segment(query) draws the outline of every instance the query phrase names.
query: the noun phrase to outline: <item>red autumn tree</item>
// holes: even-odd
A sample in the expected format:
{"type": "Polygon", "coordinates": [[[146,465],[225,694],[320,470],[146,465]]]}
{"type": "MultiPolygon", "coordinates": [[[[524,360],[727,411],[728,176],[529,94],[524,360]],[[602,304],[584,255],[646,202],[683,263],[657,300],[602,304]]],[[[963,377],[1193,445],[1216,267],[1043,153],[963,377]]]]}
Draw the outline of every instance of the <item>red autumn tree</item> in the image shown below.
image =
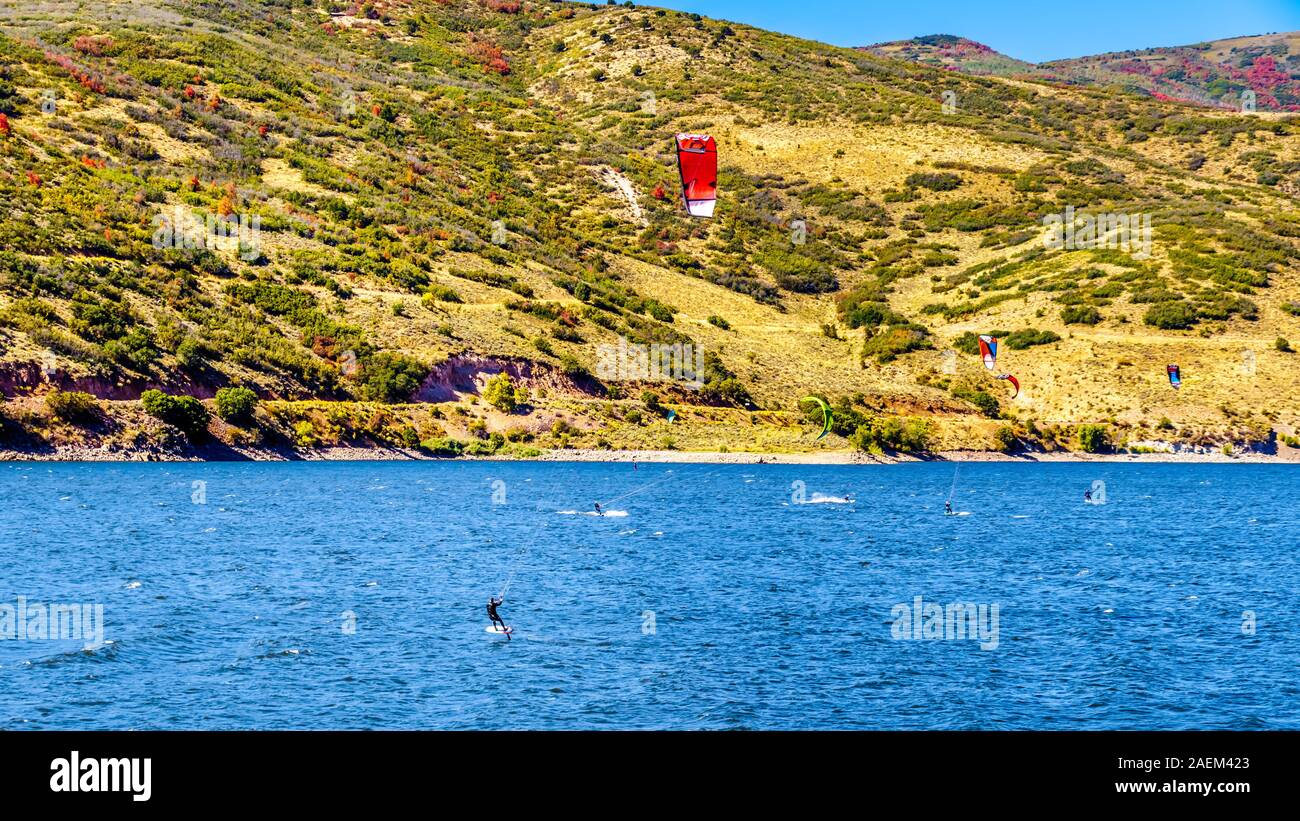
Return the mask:
{"type": "Polygon", "coordinates": [[[237,192],[234,183],[230,181],[225,188],[225,193],[218,203],[216,210],[219,216],[226,217],[234,212],[237,199],[237,192]]]}
{"type": "Polygon", "coordinates": [[[1291,78],[1285,71],[1279,70],[1273,57],[1269,56],[1262,56],[1255,59],[1251,68],[1247,73],[1248,80],[1251,86],[1258,91],[1271,90],[1288,82],[1291,78]]]}
{"type": "Polygon", "coordinates": [[[75,39],[73,45],[74,49],[88,55],[97,56],[103,56],[107,50],[111,49],[114,43],[113,39],[108,36],[91,36],[83,35],[75,39]]]}
{"type": "Polygon", "coordinates": [[[489,41],[483,40],[474,40],[467,49],[468,54],[482,65],[484,72],[494,72],[504,76],[511,74],[511,68],[501,49],[489,41]]]}

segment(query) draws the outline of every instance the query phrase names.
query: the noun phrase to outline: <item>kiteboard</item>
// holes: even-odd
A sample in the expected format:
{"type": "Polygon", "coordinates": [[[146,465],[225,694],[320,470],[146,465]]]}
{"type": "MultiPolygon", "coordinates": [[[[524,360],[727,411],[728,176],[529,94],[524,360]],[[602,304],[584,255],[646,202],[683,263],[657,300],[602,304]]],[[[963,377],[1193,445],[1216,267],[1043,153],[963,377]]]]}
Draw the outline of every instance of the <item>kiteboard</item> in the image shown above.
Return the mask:
{"type": "Polygon", "coordinates": [[[509,634],[513,633],[513,627],[506,627],[503,631],[498,625],[491,625],[485,628],[485,632],[496,634],[509,634]]]}

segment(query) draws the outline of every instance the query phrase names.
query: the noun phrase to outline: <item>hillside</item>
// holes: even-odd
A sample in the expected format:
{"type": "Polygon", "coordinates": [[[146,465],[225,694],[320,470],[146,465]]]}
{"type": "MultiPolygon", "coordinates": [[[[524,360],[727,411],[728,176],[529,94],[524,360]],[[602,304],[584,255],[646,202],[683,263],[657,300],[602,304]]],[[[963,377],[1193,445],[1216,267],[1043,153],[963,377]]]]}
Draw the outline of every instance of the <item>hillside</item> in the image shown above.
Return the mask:
{"type": "Polygon", "coordinates": [[[868,46],[861,49],[881,56],[903,59],[975,75],[993,75],[1120,90],[1166,100],[1240,111],[1252,105],[1259,111],[1300,111],[1300,31],[1225,39],[1186,46],[1153,48],[1052,61],[1035,65],[1002,54],[980,43],[951,35],[935,35],[868,46]]]}
{"type": "Polygon", "coordinates": [[[438,453],[526,453],[549,447],[767,450],[983,448],[1075,449],[1081,424],[1103,424],[1112,442],[1259,443],[1296,426],[1295,356],[1278,339],[1300,340],[1299,121],[1196,109],[1114,91],[971,76],[660,9],[503,1],[328,3],[281,2],[71,3],[0,9],[0,190],[11,211],[0,238],[0,447],[38,453],[65,444],[179,454],[189,447],[179,411],[143,412],[138,397],[149,388],[211,400],[218,389],[246,385],[262,400],[254,415],[190,427],[189,439],[211,447],[305,449],[365,441],[438,453]],[[602,379],[600,349],[620,341],[702,347],[704,386],[602,379]],[[1150,215],[1150,256],[1109,248],[1046,248],[1043,218],[1073,211],[1150,215]],[[687,218],[675,191],[674,132],[712,133],[720,146],[719,206],[713,220],[687,218]],[[259,228],[218,243],[170,227],[178,208],[203,223],[221,218],[259,228]],[[1021,380],[1018,398],[980,366],[972,333],[1005,336],[1000,366],[1021,380]],[[824,439],[799,399],[814,392],[837,404],[835,433],[824,439]],[[53,389],[94,394],[88,410],[47,398],[53,389]],[[1184,388],[1169,388],[1165,363],[1181,364],[1184,388]],[[501,372],[528,394],[502,394],[501,372]]]}

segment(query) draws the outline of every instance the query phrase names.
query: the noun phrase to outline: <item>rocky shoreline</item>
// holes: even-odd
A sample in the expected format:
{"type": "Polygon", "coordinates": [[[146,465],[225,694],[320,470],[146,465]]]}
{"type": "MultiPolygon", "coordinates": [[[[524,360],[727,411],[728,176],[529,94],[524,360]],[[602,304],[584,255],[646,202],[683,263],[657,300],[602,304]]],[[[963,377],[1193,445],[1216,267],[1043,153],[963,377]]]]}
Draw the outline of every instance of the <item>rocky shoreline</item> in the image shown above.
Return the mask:
{"type": "MultiPolygon", "coordinates": [[[[954,462],[1209,463],[1278,464],[1300,463],[1300,450],[1282,448],[1276,453],[1248,451],[1229,456],[1217,451],[1195,451],[1091,454],[1075,452],[1041,452],[1010,454],[985,451],[945,451],[922,455],[876,455],[850,450],[784,453],[656,450],[574,449],[546,450],[531,459],[511,456],[456,457],[450,461],[509,461],[659,463],[877,465],[935,461],[954,462]]],[[[308,450],[226,447],[197,447],[181,453],[158,448],[130,449],[78,446],[60,446],[39,450],[19,450],[0,448],[0,462],[196,462],[219,461],[448,461],[449,457],[436,457],[417,449],[376,446],[342,446],[308,450]]]]}

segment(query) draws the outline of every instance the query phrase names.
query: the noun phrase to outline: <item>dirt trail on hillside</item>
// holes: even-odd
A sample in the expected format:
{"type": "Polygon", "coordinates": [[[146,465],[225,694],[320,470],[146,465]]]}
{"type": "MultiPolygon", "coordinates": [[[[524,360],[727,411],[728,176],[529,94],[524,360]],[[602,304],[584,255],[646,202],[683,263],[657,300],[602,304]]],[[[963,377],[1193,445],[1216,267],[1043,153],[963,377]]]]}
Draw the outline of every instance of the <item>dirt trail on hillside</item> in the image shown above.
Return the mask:
{"type": "Polygon", "coordinates": [[[633,184],[627,177],[614,169],[609,167],[602,167],[600,171],[600,179],[607,186],[617,189],[626,202],[634,221],[641,226],[646,226],[648,222],[641,207],[633,184]]]}
{"type": "Polygon", "coordinates": [[[1073,339],[1094,342],[1114,342],[1136,344],[1182,345],[1189,344],[1207,347],[1236,348],[1244,344],[1257,343],[1262,346],[1272,348],[1275,340],[1255,337],[1234,337],[1230,336],[1210,337],[1192,336],[1188,337],[1139,334],[1107,333],[1082,333],[1075,330],[1073,339]]]}

